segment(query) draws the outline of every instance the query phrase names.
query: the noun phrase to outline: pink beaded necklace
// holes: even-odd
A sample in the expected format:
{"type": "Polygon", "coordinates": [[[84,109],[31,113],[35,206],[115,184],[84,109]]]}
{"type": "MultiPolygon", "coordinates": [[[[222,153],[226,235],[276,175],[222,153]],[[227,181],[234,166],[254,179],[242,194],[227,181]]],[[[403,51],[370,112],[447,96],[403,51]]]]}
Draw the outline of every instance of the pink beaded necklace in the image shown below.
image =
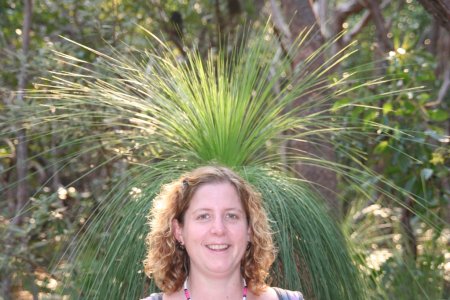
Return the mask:
{"type": "MultiPolygon", "coordinates": [[[[192,300],[192,299],[189,292],[188,287],[188,277],[187,277],[184,283],[184,292],[186,299],[187,300],[192,300]]],[[[248,290],[245,278],[243,278],[243,290],[242,295],[243,293],[243,298],[241,299],[246,300],[247,298],[247,290],[248,290]]]]}

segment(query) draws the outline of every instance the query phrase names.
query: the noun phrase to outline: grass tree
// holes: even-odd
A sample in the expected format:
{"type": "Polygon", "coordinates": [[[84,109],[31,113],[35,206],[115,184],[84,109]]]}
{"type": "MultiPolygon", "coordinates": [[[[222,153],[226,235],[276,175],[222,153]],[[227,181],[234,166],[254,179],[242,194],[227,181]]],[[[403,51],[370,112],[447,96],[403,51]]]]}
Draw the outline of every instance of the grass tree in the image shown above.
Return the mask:
{"type": "MultiPolygon", "coordinates": [[[[69,158],[59,163],[68,165],[86,152],[109,150],[112,154],[109,159],[126,158],[129,165],[95,209],[57,264],[71,262],[70,273],[62,292],[71,294],[75,298],[102,299],[136,299],[147,294],[154,288],[153,283],[144,277],[142,262],[145,252],[144,238],[148,229],[146,216],[161,186],[195,167],[207,164],[219,164],[232,168],[255,186],[263,195],[265,207],[270,218],[279,252],[271,273],[274,285],[303,291],[308,299],[366,299],[366,290],[369,284],[359,268],[360,263],[336,223],[327,213],[322,200],[313,190],[310,182],[295,178],[284,162],[298,162],[332,170],[356,186],[368,185],[366,178],[378,176],[362,164],[357,168],[321,159],[313,153],[286,152],[281,149],[289,139],[318,144],[322,135],[330,143],[367,132],[360,128],[377,124],[343,124],[338,112],[341,107],[362,106],[371,109],[369,102],[388,95],[374,95],[329,105],[349,92],[384,83],[382,79],[366,78],[351,70],[343,77],[330,77],[330,71],[353,52],[351,45],[329,59],[317,69],[309,73],[300,68],[290,69],[292,55],[308,41],[308,31],[298,37],[288,55],[280,57],[277,39],[270,29],[248,31],[232,48],[215,49],[205,59],[195,50],[187,51],[186,57],[180,58],[167,45],[149,32],[152,47],[147,50],[124,53],[113,49],[109,56],[79,44],[97,56],[95,64],[61,53],[55,53],[59,63],[68,67],[66,71],[55,72],[33,95],[33,111],[26,116],[32,125],[52,124],[53,132],[66,137],[59,145],[60,149],[76,148],[69,158]],[[301,107],[292,105],[297,98],[311,96],[301,107]],[[301,110],[313,111],[310,115],[300,114],[301,110]]],[[[329,42],[305,60],[305,64],[311,63],[329,47],[329,42]]],[[[347,149],[343,154],[357,162],[360,154],[347,149]]],[[[35,138],[46,134],[37,130],[35,138]]],[[[404,134],[392,129],[400,138],[404,134]]],[[[376,186],[380,193],[388,193],[376,186]]],[[[389,181],[377,178],[389,185],[389,181]]]]}

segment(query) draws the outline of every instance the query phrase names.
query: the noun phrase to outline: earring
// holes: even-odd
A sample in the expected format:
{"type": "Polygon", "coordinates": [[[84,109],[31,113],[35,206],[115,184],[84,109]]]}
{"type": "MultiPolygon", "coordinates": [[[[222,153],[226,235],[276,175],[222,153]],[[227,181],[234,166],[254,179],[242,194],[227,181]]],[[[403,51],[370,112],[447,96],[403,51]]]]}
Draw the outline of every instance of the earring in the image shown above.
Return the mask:
{"type": "Polygon", "coordinates": [[[184,244],[178,241],[177,241],[176,245],[178,249],[184,251],[185,249],[185,248],[184,244]]]}
{"type": "Polygon", "coordinates": [[[246,248],[246,250],[249,250],[251,247],[251,242],[248,242],[246,248]]]}

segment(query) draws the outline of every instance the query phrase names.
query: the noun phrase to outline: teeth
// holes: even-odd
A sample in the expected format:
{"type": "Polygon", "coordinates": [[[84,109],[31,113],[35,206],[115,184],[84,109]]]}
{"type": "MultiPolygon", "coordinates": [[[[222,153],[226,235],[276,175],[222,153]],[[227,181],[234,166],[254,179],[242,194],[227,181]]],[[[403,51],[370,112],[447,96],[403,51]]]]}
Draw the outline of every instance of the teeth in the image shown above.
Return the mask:
{"type": "Polygon", "coordinates": [[[223,250],[228,248],[229,246],[227,245],[222,244],[218,245],[207,245],[208,248],[212,250],[223,250]]]}

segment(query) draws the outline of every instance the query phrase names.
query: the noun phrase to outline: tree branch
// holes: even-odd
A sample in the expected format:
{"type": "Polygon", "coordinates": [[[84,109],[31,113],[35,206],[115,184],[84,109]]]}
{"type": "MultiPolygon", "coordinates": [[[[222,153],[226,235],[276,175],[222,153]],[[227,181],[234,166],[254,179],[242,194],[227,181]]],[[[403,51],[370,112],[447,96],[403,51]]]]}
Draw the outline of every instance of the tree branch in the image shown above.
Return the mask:
{"type": "Polygon", "coordinates": [[[447,94],[448,91],[450,87],[450,69],[446,69],[446,70],[443,75],[444,76],[443,81],[443,82],[440,89],[439,90],[438,95],[436,100],[428,103],[425,105],[428,107],[432,107],[437,106],[442,103],[442,102],[447,94]]]}
{"type": "Polygon", "coordinates": [[[342,26],[348,17],[354,14],[356,14],[360,12],[365,8],[361,0],[354,0],[350,2],[345,2],[345,3],[338,6],[335,11],[335,15],[336,33],[340,32],[341,31],[343,27],[342,26]]]}
{"type": "Polygon", "coordinates": [[[272,15],[271,15],[274,26],[275,32],[277,35],[284,55],[288,55],[289,50],[292,45],[292,36],[289,27],[284,18],[278,5],[274,0],[270,0],[272,15]]]}
{"type": "Polygon", "coordinates": [[[371,11],[366,11],[361,18],[358,23],[349,30],[343,37],[343,44],[344,46],[350,43],[362,30],[369,22],[372,16],[370,12],[371,11]]]}
{"type": "MultiPolygon", "coordinates": [[[[343,36],[341,46],[344,46],[351,42],[367,25],[372,18],[372,14],[370,10],[366,10],[361,18],[357,24],[355,25],[343,36]]],[[[380,6],[381,10],[385,8],[390,4],[391,0],[384,0],[380,6]]],[[[351,16],[348,11],[345,11],[346,17],[346,18],[340,21],[341,23],[340,25],[342,29],[342,25],[349,16],[351,16]]],[[[357,13],[361,11],[361,10],[356,11],[355,9],[353,13],[357,13]]]]}
{"type": "Polygon", "coordinates": [[[387,35],[388,34],[388,30],[386,22],[381,12],[381,10],[377,0],[367,0],[368,9],[370,10],[376,29],[378,40],[380,42],[381,50],[386,53],[393,48],[392,42],[389,39],[387,35]]]}

